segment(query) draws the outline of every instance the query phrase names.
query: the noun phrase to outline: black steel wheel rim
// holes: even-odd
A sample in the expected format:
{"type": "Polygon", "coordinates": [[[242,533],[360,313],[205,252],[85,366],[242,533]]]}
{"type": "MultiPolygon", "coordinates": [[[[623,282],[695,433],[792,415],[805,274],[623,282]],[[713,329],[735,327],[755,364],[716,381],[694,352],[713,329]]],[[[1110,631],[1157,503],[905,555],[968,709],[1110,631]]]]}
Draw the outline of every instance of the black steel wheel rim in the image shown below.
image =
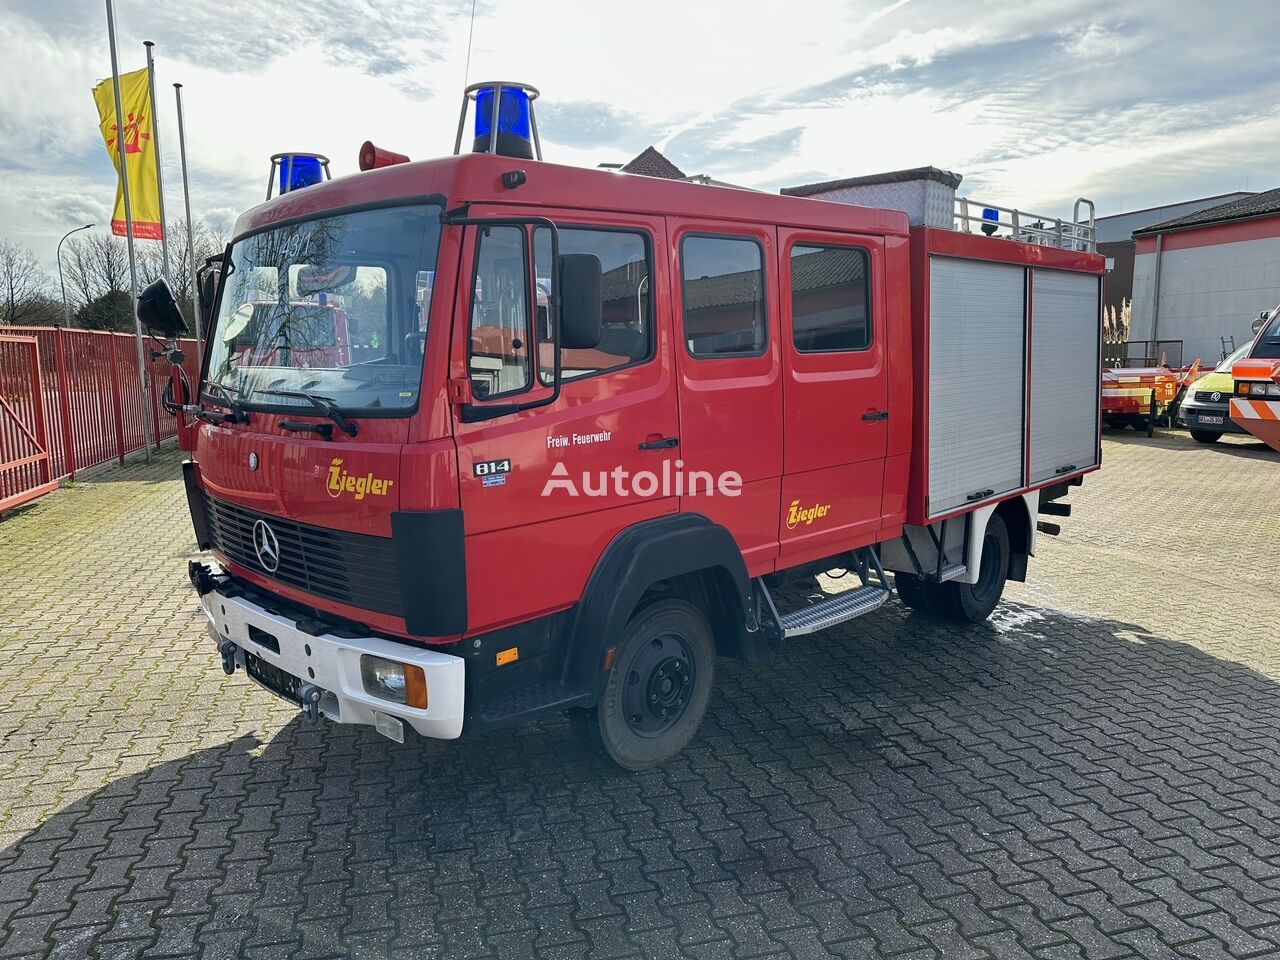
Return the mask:
{"type": "Polygon", "coordinates": [[[676,724],[686,711],[696,685],[697,674],[695,661],[689,646],[683,638],[673,633],[664,633],[647,640],[629,661],[626,674],[622,679],[622,704],[627,728],[641,737],[658,737],[676,724]]]}
{"type": "Polygon", "coordinates": [[[1000,583],[1000,570],[1001,552],[998,538],[989,533],[985,536],[980,562],[979,578],[973,588],[973,595],[981,604],[989,601],[997,591],[1000,583]]]}

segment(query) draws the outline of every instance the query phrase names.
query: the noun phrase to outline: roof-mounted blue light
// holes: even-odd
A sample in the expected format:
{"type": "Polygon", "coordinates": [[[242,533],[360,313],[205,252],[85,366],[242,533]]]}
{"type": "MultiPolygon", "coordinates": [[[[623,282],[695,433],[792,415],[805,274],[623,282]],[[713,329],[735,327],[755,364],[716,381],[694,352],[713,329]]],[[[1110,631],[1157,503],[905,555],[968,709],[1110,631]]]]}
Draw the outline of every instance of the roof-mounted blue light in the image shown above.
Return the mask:
{"type": "Polygon", "coordinates": [[[278,190],[281,195],[320,183],[324,180],[331,179],[328,158],[319,154],[295,152],[275,154],[271,157],[272,171],[268,184],[267,199],[271,198],[273,189],[276,185],[278,175],[278,190]]]}
{"type": "Polygon", "coordinates": [[[521,159],[542,159],[533,102],[539,95],[537,89],[525,84],[505,82],[484,82],[469,86],[465,91],[454,154],[461,151],[463,129],[469,100],[476,101],[472,152],[489,153],[521,159]]]}

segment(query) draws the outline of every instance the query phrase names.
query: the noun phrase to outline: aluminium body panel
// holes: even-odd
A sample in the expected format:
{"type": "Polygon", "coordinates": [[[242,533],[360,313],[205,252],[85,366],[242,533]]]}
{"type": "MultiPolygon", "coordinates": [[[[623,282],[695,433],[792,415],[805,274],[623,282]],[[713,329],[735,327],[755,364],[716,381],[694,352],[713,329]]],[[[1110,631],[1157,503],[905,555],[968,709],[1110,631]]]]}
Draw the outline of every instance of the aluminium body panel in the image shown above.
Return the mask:
{"type": "Polygon", "coordinates": [[[1024,370],[1026,346],[1026,269],[1018,265],[934,256],[930,261],[928,452],[928,510],[933,515],[1018,489],[1024,483],[1024,370]]]}
{"type": "Polygon", "coordinates": [[[1099,278],[1094,275],[1035,269],[1031,276],[1031,346],[1029,480],[1035,484],[1099,463],[1099,339],[1100,333],[1099,278]]]}

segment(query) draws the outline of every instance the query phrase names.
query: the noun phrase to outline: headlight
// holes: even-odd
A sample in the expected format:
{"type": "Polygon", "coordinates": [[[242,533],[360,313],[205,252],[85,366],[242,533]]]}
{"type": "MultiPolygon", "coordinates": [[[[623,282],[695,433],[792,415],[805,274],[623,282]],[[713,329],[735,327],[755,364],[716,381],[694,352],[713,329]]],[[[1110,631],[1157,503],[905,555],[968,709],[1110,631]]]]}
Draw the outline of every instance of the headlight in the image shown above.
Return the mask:
{"type": "Polygon", "coordinates": [[[421,667],[366,654],[360,656],[361,677],[364,690],[372,696],[387,701],[425,710],[428,704],[427,689],[424,671],[421,667]]]}
{"type": "Polygon", "coordinates": [[[1237,383],[1237,392],[1240,396],[1257,399],[1274,398],[1280,398],[1280,383],[1270,382],[1254,382],[1244,381],[1237,383]]]}

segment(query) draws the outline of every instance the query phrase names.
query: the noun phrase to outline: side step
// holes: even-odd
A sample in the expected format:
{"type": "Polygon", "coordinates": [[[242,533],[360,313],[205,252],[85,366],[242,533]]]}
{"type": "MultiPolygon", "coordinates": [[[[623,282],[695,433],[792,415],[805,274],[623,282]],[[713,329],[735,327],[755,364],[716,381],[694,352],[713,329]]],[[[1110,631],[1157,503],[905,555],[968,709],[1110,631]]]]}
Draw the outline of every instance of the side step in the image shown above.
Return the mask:
{"type": "Polygon", "coordinates": [[[810,634],[848,621],[878,609],[886,603],[893,592],[889,589],[872,583],[835,596],[829,599],[779,616],[779,621],[784,637],[788,638],[810,634]]]}
{"type": "Polygon", "coordinates": [[[863,582],[861,586],[785,613],[780,613],[763,579],[758,579],[756,583],[781,637],[788,638],[811,634],[823,629],[841,624],[879,609],[893,594],[876,552],[864,547],[854,555],[855,563],[849,568],[863,582]]]}

